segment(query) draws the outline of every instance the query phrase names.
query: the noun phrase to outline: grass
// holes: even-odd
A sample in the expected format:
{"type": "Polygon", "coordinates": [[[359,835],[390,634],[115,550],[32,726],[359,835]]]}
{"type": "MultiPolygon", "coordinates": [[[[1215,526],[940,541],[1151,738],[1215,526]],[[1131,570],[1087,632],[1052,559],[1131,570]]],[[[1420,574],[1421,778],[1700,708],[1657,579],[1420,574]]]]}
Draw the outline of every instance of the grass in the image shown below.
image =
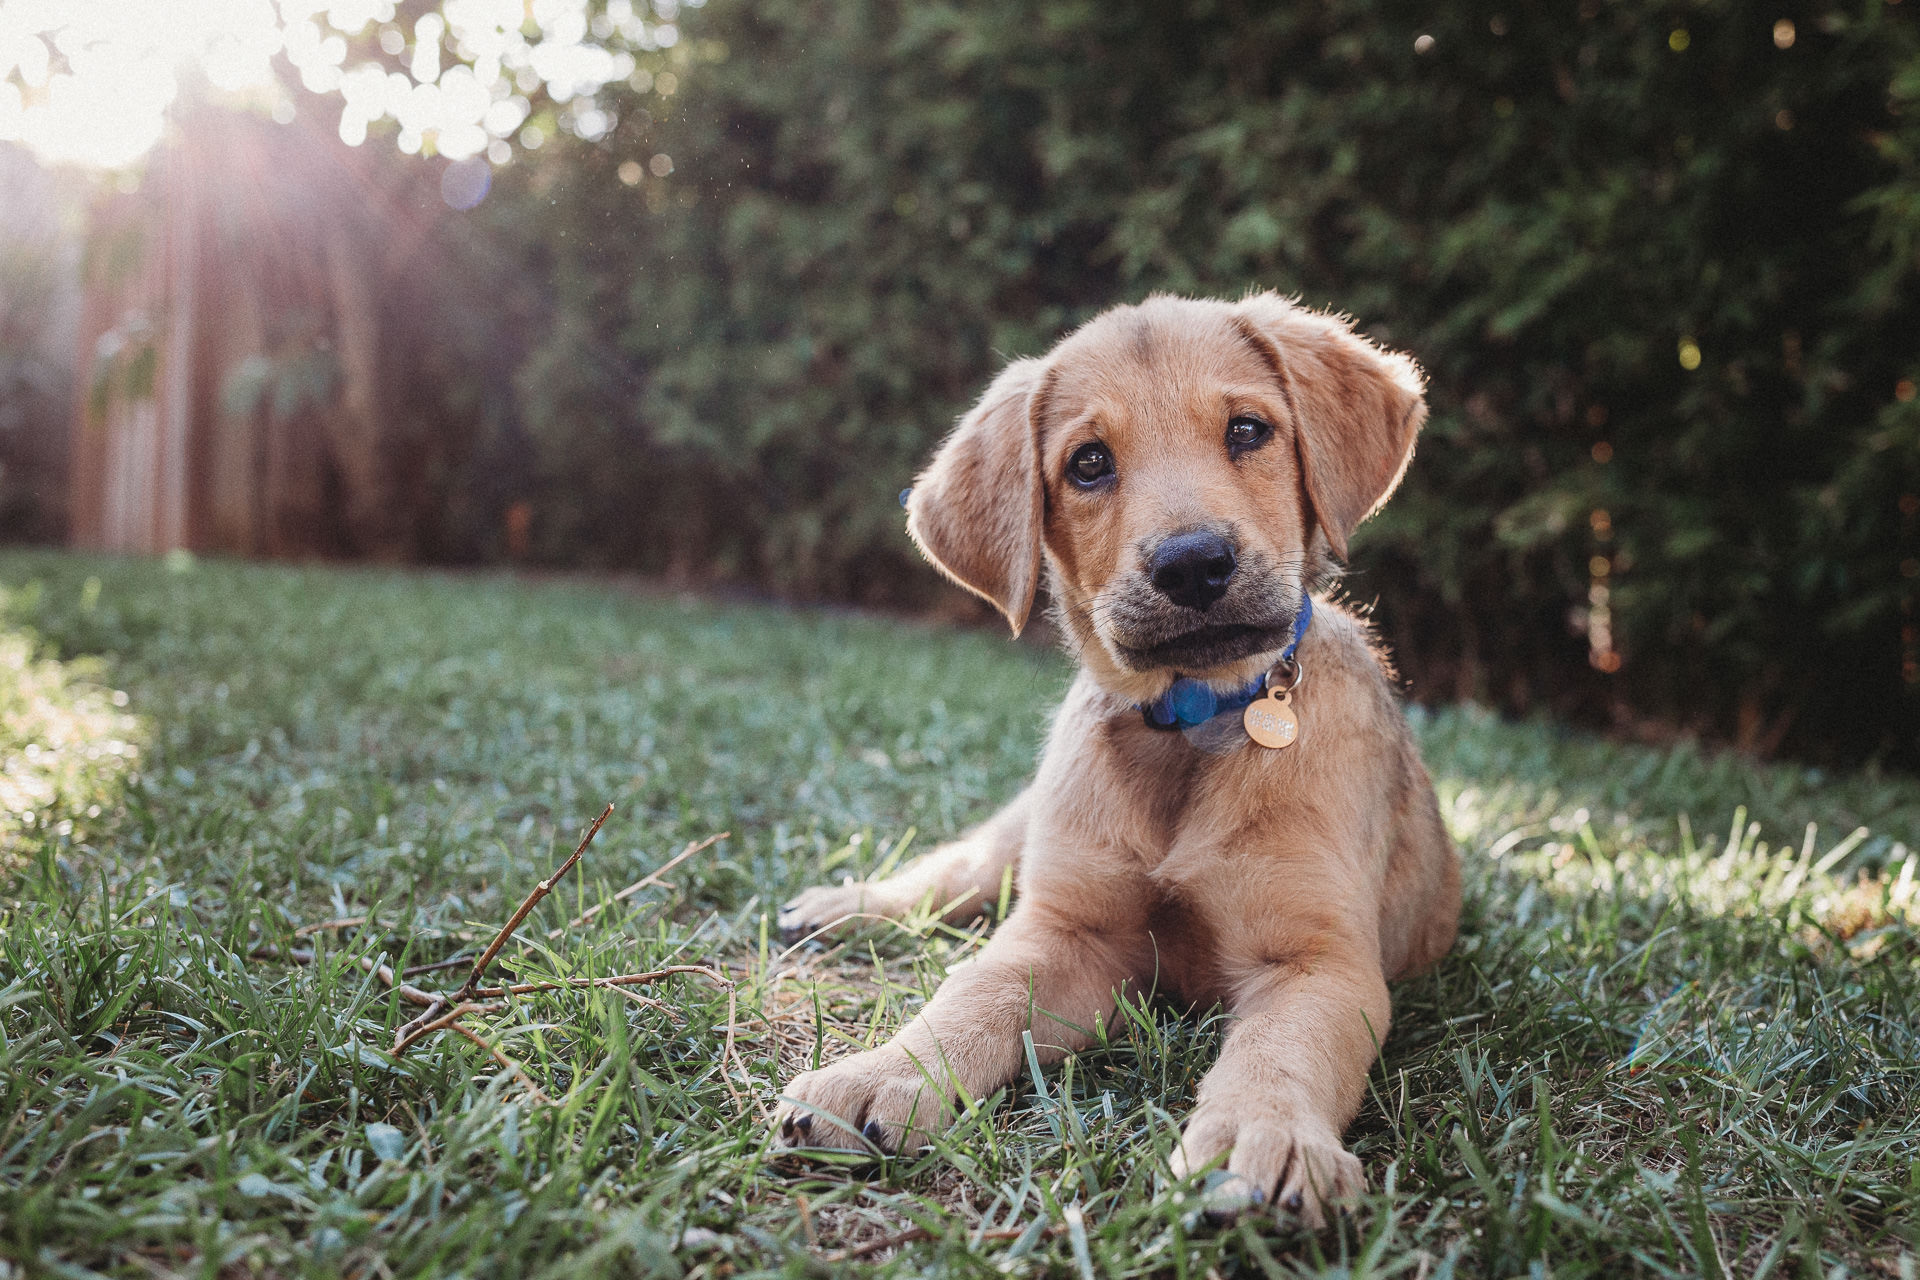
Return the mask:
{"type": "Polygon", "coordinates": [[[765,1120],[782,1078],[815,1058],[887,1035],[980,935],[936,927],[874,928],[835,948],[782,952],[767,919],[783,895],[825,874],[865,870],[980,819],[1027,774],[1065,664],[998,639],[864,617],[733,605],[586,585],[9,553],[1,557],[0,725],[7,803],[0,884],[0,1275],[711,1276],[839,1272],[833,1257],[920,1225],[929,1237],[864,1259],[885,1273],[976,1275],[1636,1275],[1913,1276],[1920,1239],[1920,889],[1914,884],[1920,783],[1617,745],[1457,710],[1415,718],[1468,870],[1462,943],[1435,974],[1399,986],[1394,1030],[1351,1138],[1375,1190],[1338,1229],[1313,1237],[1265,1221],[1213,1227],[1163,1174],[1181,1116],[1218,1045],[1216,1015],[1132,1006],[1100,1048],[977,1103],[933,1155],[865,1170],[772,1157],[765,1120]],[[525,1079],[473,1042],[442,1034],[395,1059],[393,1029],[416,1013],[362,967],[472,956],[608,800],[619,807],[578,871],[538,908],[504,955],[519,978],[594,976],[694,963],[722,966],[733,988],[684,974],[632,993],[572,990],[527,996],[471,1022],[525,1079]],[[646,890],[612,899],[690,841],[732,833],[646,890]],[[308,966],[256,958],[295,945],[315,950],[308,966]]]}

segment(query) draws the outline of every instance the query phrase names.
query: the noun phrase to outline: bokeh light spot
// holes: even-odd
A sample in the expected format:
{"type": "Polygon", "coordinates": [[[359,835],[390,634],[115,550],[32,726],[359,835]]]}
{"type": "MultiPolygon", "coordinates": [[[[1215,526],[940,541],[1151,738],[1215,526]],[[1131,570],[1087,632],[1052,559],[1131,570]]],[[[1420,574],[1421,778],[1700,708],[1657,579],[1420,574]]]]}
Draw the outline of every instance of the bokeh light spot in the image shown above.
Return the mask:
{"type": "Polygon", "coordinates": [[[469,210],[479,205],[490,190],[492,172],[491,167],[484,159],[464,158],[451,162],[441,175],[441,195],[446,204],[457,210],[469,210]]]}

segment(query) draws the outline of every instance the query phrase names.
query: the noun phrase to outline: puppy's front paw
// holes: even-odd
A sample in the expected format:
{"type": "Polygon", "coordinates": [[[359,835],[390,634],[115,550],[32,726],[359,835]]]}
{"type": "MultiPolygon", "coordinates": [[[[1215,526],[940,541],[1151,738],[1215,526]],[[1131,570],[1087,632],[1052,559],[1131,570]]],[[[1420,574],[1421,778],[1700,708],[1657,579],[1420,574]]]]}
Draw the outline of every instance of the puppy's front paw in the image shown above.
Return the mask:
{"type": "Polygon", "coordinates": [[[885,1048],[863,1052],[795,1077],[784,1089],[775,1119],[781,1143],[786,1146],[866,1151],[888,1154],[925,1145],[932,1135],[945,1127],[950,1107],[945,1091],[935,1087],[912,1058],[899,1050],[885,1048]]]}
{"type": "Polygon", "coordinates": [[[1176,1179],[1201,1170],[1225,1154],[1227,1178],[1209,1191],[1210,1213],[1223,1218],[1266,1205],[1297,1217],[1304,1225],[1317,1230],[1326,1224],[1328,1211],[1364,1192],[1366,1179],[1360,1162],[1342,1146],[1336,1133],[1323,1123],[1256,1107],[1239,1110],[1217,1105],[1200,1107],[1189,1121],[1170,1166],[1176,1179]]]}
{"type": "Polygon", "coordinates": [[[830,931],[851,923],[851,918],[863,912],[870,885],[850,880],[838,886],[824,885],[807,888],[783,905],[778,911],[777,924],[783,939],[789,942],[823,930],[830,931]]]}

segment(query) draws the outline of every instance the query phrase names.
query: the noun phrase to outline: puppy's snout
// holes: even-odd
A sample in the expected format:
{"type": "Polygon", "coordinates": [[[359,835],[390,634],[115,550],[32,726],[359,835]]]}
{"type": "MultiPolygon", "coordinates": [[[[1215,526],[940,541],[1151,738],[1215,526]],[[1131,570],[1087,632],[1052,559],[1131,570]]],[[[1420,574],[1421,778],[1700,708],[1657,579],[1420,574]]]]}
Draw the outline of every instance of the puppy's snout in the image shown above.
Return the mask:
{"type": "Polygon", "coordinates": [[[1205,611],[1224,594],[1236,569],[1237,559],[1233,545],[1220,534],[1203,530],[1172,535],[1160,542],[1149,558],[1147,568],[1150,580],[1156,589],[1174,603],[1198,611],[1205,611]]]}

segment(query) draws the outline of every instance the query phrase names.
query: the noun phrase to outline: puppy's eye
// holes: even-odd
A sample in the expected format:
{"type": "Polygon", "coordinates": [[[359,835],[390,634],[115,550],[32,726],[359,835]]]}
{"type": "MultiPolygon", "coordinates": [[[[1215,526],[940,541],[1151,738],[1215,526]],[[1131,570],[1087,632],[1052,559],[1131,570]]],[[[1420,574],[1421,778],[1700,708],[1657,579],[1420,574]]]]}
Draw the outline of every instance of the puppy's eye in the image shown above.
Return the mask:
{"type": "Polygon", "coordinates": [[[1230,420],[1226,433],[1226,442],[1231,455],[1235,456],[1263,445],[1272,434],[1272,426],[1259,418],[1248,415],[1239,415],[1230,420]]]}
{"type": "Polygon", "coordinates": [[[1081,446],[1072,453],[1067,466],[1068,477],[1078,486],[1090,488],[1095,486],[1114,474],[1114,465],[1110,452],[1102,442],[1092,442],[1081,446]]]}

